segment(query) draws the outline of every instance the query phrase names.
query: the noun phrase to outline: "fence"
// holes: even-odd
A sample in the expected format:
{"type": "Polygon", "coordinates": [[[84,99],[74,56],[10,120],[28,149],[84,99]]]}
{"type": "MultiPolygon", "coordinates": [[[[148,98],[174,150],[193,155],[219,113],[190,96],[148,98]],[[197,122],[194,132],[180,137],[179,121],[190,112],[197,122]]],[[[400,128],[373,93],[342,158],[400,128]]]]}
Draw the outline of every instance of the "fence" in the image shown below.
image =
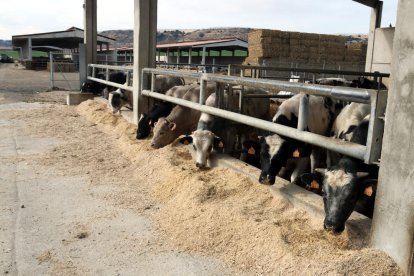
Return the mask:
{"type": "MultiPolygon", "coordinates": [[[[337,152],[362,160],[368,164],[378,164],[380,156],[384,123],[384,116],[387,98],[387,90],[364,89],[338,86],[326,86],[313,84],[297,83],[275,80],[250,78],[203,73],[178,71],[148,68],[144,68],[142,72],[142,81],[147,76],[151,76],[151,82],[144,86],[144,82],[138,94],[170,102],[213,115],[278,134],[337,152]],[[222,84],[248,86],[272,91],[283,90],[302,94],[299,110],[299,121],[297,129],[292,128],[282,125],[214,107],[205,106],[205,95],[207,82],[214,82],[222,84]],[[328,97],[339,100],[370,104],[371,110],[367,141],[367,145],[360,145],[304,131],[306,126],[308,111],[308,98],[304,95],[312,95],[328,97]],[[200,102],[196,103],[158,93],[153,91],[156,75],[165,75],[189,78],[197,78],[200,83],[200,102]]],[[[132,87],[127,85],[121,85],[97,79],[93,77],[87,77],[89,79],[127,90],[132,91],[132,87]]],[[[106,68],[114,70],[122,70],[122,67],[107,66],[90,64],[90,68],[106,68]]],[[[244,96],[252,97],[252,95],[247,95],[241,90],[239,103],[244,96]]],[[[268,97],[277,97],[269,93],[268,97]]],[[[221,89],[217,93],[224,93],[221,89]]],[[[341,74],[345,72],[335,72],[341,74]]]]}

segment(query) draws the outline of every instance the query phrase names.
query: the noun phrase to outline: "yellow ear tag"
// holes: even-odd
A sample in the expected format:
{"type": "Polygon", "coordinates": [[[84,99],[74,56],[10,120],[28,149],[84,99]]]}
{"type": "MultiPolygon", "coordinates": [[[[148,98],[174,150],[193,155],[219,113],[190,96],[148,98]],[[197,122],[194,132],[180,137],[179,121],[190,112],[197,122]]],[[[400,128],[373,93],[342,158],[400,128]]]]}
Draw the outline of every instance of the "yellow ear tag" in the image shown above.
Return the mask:
{"type": "Polygon", "coordinates": [[[221,140],[218,145],[219,148],[223,148],[224,146],[223,142],[221,140]]]}
{"type": "Polygon", "coordinates": [[[319,189],[319,183],[315,180],[314,179],[311,183],[310,187],[313,189],[319,189]]]}
{"type": "Polygon", "coordinates": [[[183,144],[186,145],[190,144],[189,143],[188,140],[185,140],[183,144]]]}
{"type": "Polygon", "coordinates": [[[248,150],[248,154],[251,155],[255,155],[255,149],[252,147],[251,146],[248,150]]]}
{"type": "Polygon", "coordinates": [[[373,189],[372,186],[368,186],[366,189],[365,187],[364,194],[370,197],[371,197],[373,193],[373,189]]]}
{"type": "Polygon", "coordinates": [[[300,154],[298,150],[297,149],[293,152],[292,156],[296,158],[299,158],[300,156],[300,154]]]}

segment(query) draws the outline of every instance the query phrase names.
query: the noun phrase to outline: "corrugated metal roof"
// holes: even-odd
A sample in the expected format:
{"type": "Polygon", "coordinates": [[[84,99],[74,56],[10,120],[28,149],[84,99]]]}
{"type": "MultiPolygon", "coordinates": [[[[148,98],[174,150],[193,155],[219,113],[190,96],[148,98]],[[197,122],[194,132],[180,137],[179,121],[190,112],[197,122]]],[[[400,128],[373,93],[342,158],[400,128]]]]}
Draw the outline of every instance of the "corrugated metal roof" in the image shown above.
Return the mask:
{"type": "Polygon", "coordinates": [[[207,45],[209,44],[226,42],[235,41],[239,39],[233,38],[229,39],[218,39],[212,40],[194,41],[190,41],[171,43],[163,44],[159,44],[157,45],[157,49],[170,48],[177,48],[182,47],[189,48],[195,46],[207,45]]]}

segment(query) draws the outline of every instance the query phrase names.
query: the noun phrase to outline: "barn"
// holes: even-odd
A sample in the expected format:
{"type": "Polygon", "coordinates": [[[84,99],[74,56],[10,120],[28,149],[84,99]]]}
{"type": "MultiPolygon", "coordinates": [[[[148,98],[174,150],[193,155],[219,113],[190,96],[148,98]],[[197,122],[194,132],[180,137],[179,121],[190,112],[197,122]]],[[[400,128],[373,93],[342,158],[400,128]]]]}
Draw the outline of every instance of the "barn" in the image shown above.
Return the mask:
{"type": "MultiPolygon", "coordinates": [[[[376,70],[388,71],[391,75],[388,86],[388,91],[380,90],[354,90],[339,88],[331,88],[327,91],[319,86],[272,81],[259,79],[255,80],[241,77],[206,74],[197,75],[202,83],[207,81],[255,86],[261,88],[289,89],[290,91],[312,95],[333,95],[353,101],[371,104],[370,141],[366,147],[359,147],[340,142],[332,144],[328,141],[300,130],[286,129],[270,122],[264,122],[229,112],[206,108],[202,105],[191,104],[165,96],[161,96],[151,91],[151,76],[158,74],[168,74],[185,77],[184,73],[170,72],[154,69],[157,55],[155,37],[157,21],[157,1],[141,0],[135,2],[134,57],[133,87],[118,86],[133,91],[134,99],[134,121],[138,123],[138,115],[147,109],[144,98],[151,97],[169,101],[205,112],[264,129],[316,145],[341,152],[363,160],[368,163],[380,162],[379,183],[371,231],[371,246],[382,250],[392,257],[406,274],[413,274],[414,230],[414,219],[412,212],[414,205],[414,193],[411,189],[414,169],[412,167],[414,152],[410,145],[413,132],[412,123],[414,114],[412,110],[414,86],[412,79],[414,69],[412,59],[414,55],[412,30],[414,7],[411,2],[400,0],[398,4],[397,22],[395,32],[379,29],[383,1],[373,0],[354,0],[356,5],[363,4],[371,10],[369,37],[365,70],[373,77],[376,70]],[[392,39],[394,46],[386,46],[387,55],[381,55],[385,48],[379,41],[390,42],[392,39]],[[387,109],[384,117],[385,104],[387,109]],[[383,140],[381,144],[382,130],[383,140]]],[[[96,0],[86,0],[85,11],[87,19],[85,29],[86,62],[92,68],[96,62],[96,0]]],[[[304,102],[301,109],[306,110],[306,103],[304,102]]],[[[92,76],[88,76],[92,80],[98,80],[92,76]]]]}

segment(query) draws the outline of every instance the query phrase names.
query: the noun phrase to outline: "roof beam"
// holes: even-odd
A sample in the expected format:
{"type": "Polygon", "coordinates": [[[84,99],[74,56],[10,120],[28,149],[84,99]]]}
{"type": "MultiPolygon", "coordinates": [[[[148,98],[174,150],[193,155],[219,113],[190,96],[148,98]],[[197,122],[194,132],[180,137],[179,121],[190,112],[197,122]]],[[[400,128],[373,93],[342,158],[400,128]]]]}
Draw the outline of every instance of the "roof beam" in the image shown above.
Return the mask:
{"type": "Polygon", "coordinates": [[[376,8],[378,6],[379,0],[352,0],[354,1],[372,8],[376,8]]]}

